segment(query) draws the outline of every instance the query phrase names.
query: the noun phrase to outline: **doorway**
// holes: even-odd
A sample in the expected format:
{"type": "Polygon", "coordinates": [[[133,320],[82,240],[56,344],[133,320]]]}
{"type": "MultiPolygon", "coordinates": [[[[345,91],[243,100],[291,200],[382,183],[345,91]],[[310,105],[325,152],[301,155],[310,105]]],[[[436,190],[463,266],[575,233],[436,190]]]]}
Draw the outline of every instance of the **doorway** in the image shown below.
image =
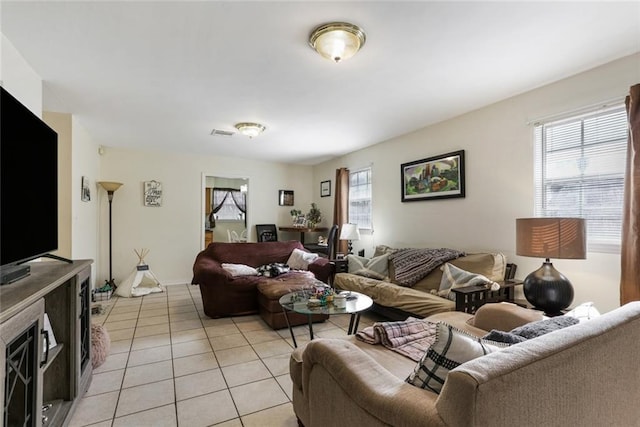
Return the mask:
{"type": "Polygon", "coordinates": [[[201,211],[203,228],[201,242],[204,249],[210,242],[227,242],[229,234],[233,232],[239,236],[243,234],[247,235],[249,231],[247,227],[248,202],[248,194],[249,178],[243,178],[223,177],[210,174],[203,174],[202,185],[203,202],[201,211]]]}

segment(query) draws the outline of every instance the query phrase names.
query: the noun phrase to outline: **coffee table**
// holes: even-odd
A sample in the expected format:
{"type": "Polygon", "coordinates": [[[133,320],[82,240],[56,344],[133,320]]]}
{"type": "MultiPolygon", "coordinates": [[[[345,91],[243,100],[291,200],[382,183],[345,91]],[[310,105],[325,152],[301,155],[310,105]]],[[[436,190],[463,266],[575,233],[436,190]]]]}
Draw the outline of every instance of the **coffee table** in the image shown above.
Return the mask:
{"type": "Polygon", "coordinates": [[[309,291],[296,291],[284,295],[278,300],[282,307],[294,346],[297,347],[297,343],[290,323],[287,314],[290,311],[307,315],[309,320],[309,331],[311,341],[314,337],[311,316],[314,314],[324,314],[328,315],[347,314],[351,315],[349,326],[347,333],[349,335],[354,334],[357,330],[361,313],[367,310],[373,305],[373,301],[369,296],[356,292],[351,291],[347,297],[346,306],[341,308],[337,307],[331,301],[323,306],[308,307],[307,303],[309,298],[309,291]]]}

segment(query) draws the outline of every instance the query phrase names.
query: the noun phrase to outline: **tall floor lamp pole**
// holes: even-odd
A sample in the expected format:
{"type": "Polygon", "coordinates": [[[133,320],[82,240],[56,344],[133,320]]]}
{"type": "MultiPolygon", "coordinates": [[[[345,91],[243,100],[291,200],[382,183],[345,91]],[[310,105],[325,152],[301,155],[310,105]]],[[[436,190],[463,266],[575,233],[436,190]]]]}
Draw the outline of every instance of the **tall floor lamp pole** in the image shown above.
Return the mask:
{"type": "Polygon", "coordinates": [[[116,182],[111,182],[101,181],[97,183],[99,184],[106,190],[108,195],[109,209],[109,279],[105,282],[110,285],[112,289],[116,288],[115,282],[113,278],[112,267],[112,203],[114,192],[120,188],[124,184],[116,182]]]}

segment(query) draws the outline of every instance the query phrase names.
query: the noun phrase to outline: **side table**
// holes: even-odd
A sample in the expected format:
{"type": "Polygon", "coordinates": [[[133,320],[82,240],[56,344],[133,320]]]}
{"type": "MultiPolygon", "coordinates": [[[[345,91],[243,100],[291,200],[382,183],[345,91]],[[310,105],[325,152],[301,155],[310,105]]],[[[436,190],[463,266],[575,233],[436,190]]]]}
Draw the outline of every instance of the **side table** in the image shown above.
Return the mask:
{"type": "Polygon", "coordinates": [[[487,303],[502,302],[514,302],[515,286],[522,285],[523,281],[510,279],[496,282],[500,285],[500,289],[496,291],[492,291],[487,287],[478,285],[452,289],[451,291],[455,294],[455,310],[470,313],[474,313],[481,306],[487,303]]]}

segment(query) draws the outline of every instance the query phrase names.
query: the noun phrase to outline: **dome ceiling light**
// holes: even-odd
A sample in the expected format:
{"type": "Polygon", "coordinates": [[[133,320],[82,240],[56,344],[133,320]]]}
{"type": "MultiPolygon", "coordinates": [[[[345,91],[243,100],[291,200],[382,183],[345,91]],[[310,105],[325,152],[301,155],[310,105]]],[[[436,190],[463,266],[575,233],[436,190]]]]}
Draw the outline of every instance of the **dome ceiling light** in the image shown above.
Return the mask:
{"type": "Polygon", "coordinates": [[[348,59],[357,53],[364,44],[366,40],[366,36],[363,29],[353,24],[342,22],[333,22],[321,25],[313,30],[309,38],[309,45],[322,56],[337,63],[343,60],[348,59]]]}
{"type": "Polygon", "coordinates": [[[244,122],[235,124],[235,128],[242,134],[251,138],[255,137],[262,133],[266,128],[264,125],[258,123],[244,122]]]}

